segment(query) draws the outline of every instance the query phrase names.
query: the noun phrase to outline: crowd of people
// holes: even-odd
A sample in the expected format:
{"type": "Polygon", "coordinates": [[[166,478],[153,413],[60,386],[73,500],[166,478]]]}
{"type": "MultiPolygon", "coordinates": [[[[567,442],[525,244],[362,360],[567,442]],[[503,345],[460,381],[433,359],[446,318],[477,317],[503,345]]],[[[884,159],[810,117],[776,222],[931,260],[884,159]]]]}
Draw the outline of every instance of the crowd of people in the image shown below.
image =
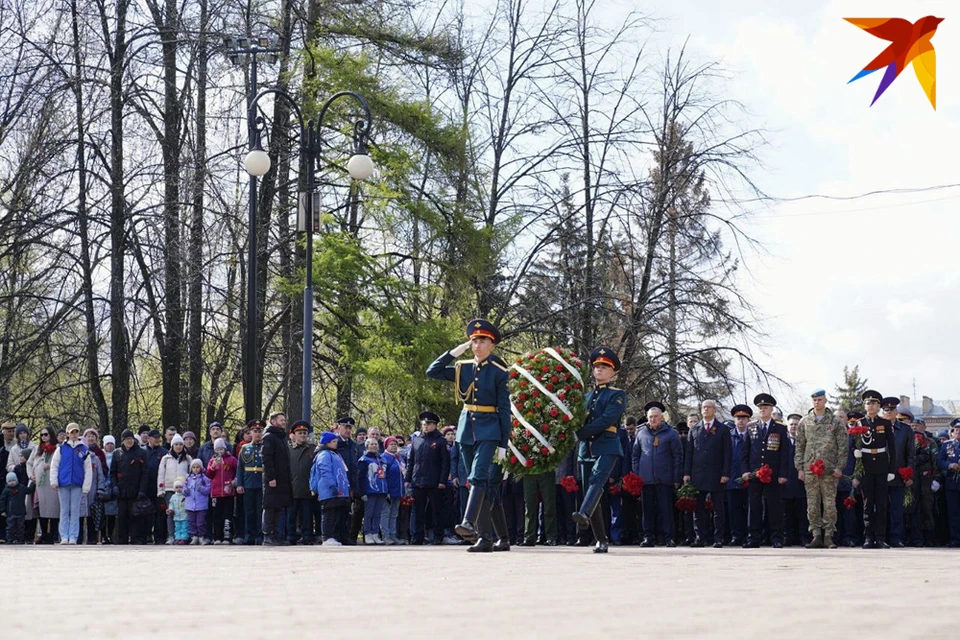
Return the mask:
{"type": "MultiPolygon", "coordinates": [[[[65,429],[40,428],[37,444],[24,424],[3,423],[2,462],[8,473],[0,502],[0,538],[8,544],[312,544],[341,545],[464,544],[454,527],[464,516],[469,482],[452,426],[441,427],[438,415],[425,411],[414,437],[384,436],[378,428],[357,428],[352,417],[339,417],[327,431],[314,433],[304,421],[287,430],[283,413],[271,415],[268,425],[256,420],[239,430],[231,442],[220,422],[211,423],[202,443],[193,432],[158,431],[142,425],[138,433],[123,431],[119,447],[113,437],[69,423],[65,429]]],[[[830,453],[825,447],[795,458],[803,420],[817,420],[796,414],[787,415],[782,446],[783,482],[765,484],[753,477],[745,447],[758,428],[749,406],[734,406],[732,421],[718,422],[715,402],[709,401],[674,428],[658,403],[649,403],[645,421],[628,416],[618,434],[626,454],[611,473],[599,505],[613,545],[668,546],[810,546],[818,537],[823,546],[856,546],[877,542],[876,517],[864,527],[864,493],[855,475],[857,440],[846,432],[868,416],[826,409],[821,419],[835,420],[842,431],[842,468],[821,514],[808,519],[808,492],[824,479],[800,471],[830,453]],[[722,437],[716,470],[691,437],[692,430],[709,434],[715,421],[722,437]],[[676,499],[685,482],[697,487],[696,505],[676,499]],[[643,479],[640,491],[628,492],[624,479],[630,472],[643,479]],[[713,471],[722,473],[723,487],[706,477],[713,471]],[[760,490],[776,486],[776,504],[760,490]],[[815,519],[832,513],[828,526],[815,519]]],[[[895,415],[894,432],[906,430],[901,451],[893,453],[895,477],[887,482],[886,535],[879,540],[890,546],[960,546],[960,420],[934,435],[903,406],[885,409],[895,415]],[[913,468],[912,480],[900,478],[900,469],[913,468]]],[[[505,545],[592,545],[591,532],[579,529],[571,516],[583,501],[582,474],[573,450],[553,473],[502,479],[498,488],[506,519],[505,545]]]]}

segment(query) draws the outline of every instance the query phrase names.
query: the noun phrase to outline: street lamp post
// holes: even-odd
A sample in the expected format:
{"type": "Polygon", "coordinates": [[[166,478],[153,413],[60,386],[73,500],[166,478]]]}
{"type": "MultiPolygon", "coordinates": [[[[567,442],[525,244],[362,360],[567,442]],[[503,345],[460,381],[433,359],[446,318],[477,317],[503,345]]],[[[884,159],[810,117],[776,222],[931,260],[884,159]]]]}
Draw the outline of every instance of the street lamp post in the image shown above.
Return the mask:
{"type": "MultiPolygon", "coordinates": [[[[258,349],[257,322],[257,236],[256,213],[257,179],[252,173],[249,180],[248,223],[247,316],[246,339],[244,361],[244,409],[246,422],[260,417],[260,399],[258,391],[256,365],[258,349]]],[[[283,50],[278,48],[276,39],[266,36],[256,38],[226,36],[224,40],[227,55],[233,64],[239,64],[245,57],[249,57],[250,71],[250,88],[246,95],[248,111],[252,108],[258,89],[258,55],[267,55],[269,64],[277,63],[277,54],[283,50]]],[[[256,135],[254,118],[248,118],[248,144],[252,146],[256,135]]]]}
{"type": "MultiPolygon", "coordinates": [[[[303,392],[302,419],[311,421],[312,393],[312,360],[313,298],[313,235],[315,224],[314,214],[320,203],[315,201],[315,171],[318,167],[322,146],[322,126],[326,113],[334,102],[347,98],[353,99],[361,105],[364,115],[353,124],[353,152],[347,164],[347,171],[354,180],[365,180],[373,175],[374,165],[368,153],[367,141],[372,123],[370,108],[363,96],[351,91],[341,91],[330,97],[321,108],[317,119],[305,122],[301,111],[293,98],[284,91],[277,89],[266,89],[258,94],[251,103],[248,116],[253,121],[262,121],[262,116],[257,116],[256,107],[262,97],[272,94],[288,103],[296,115],[300,126],[300,153],[306,173],[306,192],[301,194],[302,212],[302,222],[299,230],[305,232],[305,259],[306,269],[303,299],[303,392]]],[[[271,168],[270,156],[263,150],[259,138],[259,127],[255,126],[252,130],[255,136],[245,160],[246,169],[251,176],[258,177],[265,175],[271,168]]]]}

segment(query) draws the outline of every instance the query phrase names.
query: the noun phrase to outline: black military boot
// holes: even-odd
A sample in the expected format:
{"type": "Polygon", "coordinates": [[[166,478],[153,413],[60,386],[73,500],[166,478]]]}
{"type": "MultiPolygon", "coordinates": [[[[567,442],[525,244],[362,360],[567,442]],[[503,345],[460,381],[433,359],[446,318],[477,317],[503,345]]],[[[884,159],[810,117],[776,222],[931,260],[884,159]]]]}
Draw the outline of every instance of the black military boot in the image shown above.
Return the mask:
{"type": "Polygon", "coordinates": [[[602,496],[602,489],[591,485],[587,490],[580,510],[572,514],[573,521],[577,524],[579,529],[584,530],[591,526],[591,517],[595,510],[602,496]]]}
{"type": "Polygon", "coordinates": [[[483,501],[480,507],[477,519],[477,532],[478,536],[475,543],[466,550],[469,552],[492,552],[494,549],[493,541],[494,537],[492,521],[492,505],[490,497],[486,497],[483,501]]]}
{"type": "Polygon", "coordinates": [[[594,535],[597,541],[593,551],[595,553],[608,553],[608,540],[606,536],[603,513],[601,509],[595,509],[591,517],[590,522],[594,535]]]}
{"type": "Polygon", "coordinates": [[[493,550],[496,552],[510,551],[510,545],[509,534],[505,514],[501,502],[492,505],[491,517],[494,534],[496,541],[493,546],[493,550]]]}
{"type": "Polygon", "coordinates": [[[485,491],[485,487],[475,484],[471,485],[465,509],[463,522],[455,527],[456,533],[469,542],[476,542],[479,536],[478,528],[476,523],[484,500],[485,491]]]}

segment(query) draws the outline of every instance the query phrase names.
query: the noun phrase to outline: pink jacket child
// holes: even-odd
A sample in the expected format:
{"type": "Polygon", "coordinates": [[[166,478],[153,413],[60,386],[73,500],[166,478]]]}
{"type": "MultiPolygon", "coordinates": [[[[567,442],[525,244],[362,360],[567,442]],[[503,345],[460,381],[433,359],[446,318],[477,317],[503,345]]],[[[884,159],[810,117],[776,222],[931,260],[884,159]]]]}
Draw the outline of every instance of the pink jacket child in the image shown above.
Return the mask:
{"type": "Polygon", "coordinates": [[[235,457],[227,449],[217,451],[223,455],[214,455],[207,464],[206,474],[210,481],[210,494],[211,498],[234,497],[235,491],[234,482],[238,463],[235,457]]]}

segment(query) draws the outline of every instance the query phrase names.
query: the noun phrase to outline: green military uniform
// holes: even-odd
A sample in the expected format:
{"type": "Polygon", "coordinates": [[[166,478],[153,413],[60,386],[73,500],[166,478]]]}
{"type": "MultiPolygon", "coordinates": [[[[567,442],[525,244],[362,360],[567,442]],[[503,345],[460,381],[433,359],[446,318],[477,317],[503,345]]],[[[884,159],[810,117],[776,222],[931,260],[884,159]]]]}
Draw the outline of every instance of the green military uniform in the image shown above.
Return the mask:
{"type": "Polygon", "coordinates": [[[837,488],[839,479],[833,476],[834,469],[843,469],[846,464],[848,452],[848,439],[845,424],[827,407],[823,416],[818,418],[813,409],[800,420],[797,430],[794,464],[798,470],[804,473],[804,483],[807,496],[807,514],[810,532],[814,537],[813,545],[819,547],[818,541],[829,543],[836,529],[838,513],[836,503],[837,488]],[[810,471],[810,466],[818,460],[823,460],[826,468],[822,478],[810,471]]]}

